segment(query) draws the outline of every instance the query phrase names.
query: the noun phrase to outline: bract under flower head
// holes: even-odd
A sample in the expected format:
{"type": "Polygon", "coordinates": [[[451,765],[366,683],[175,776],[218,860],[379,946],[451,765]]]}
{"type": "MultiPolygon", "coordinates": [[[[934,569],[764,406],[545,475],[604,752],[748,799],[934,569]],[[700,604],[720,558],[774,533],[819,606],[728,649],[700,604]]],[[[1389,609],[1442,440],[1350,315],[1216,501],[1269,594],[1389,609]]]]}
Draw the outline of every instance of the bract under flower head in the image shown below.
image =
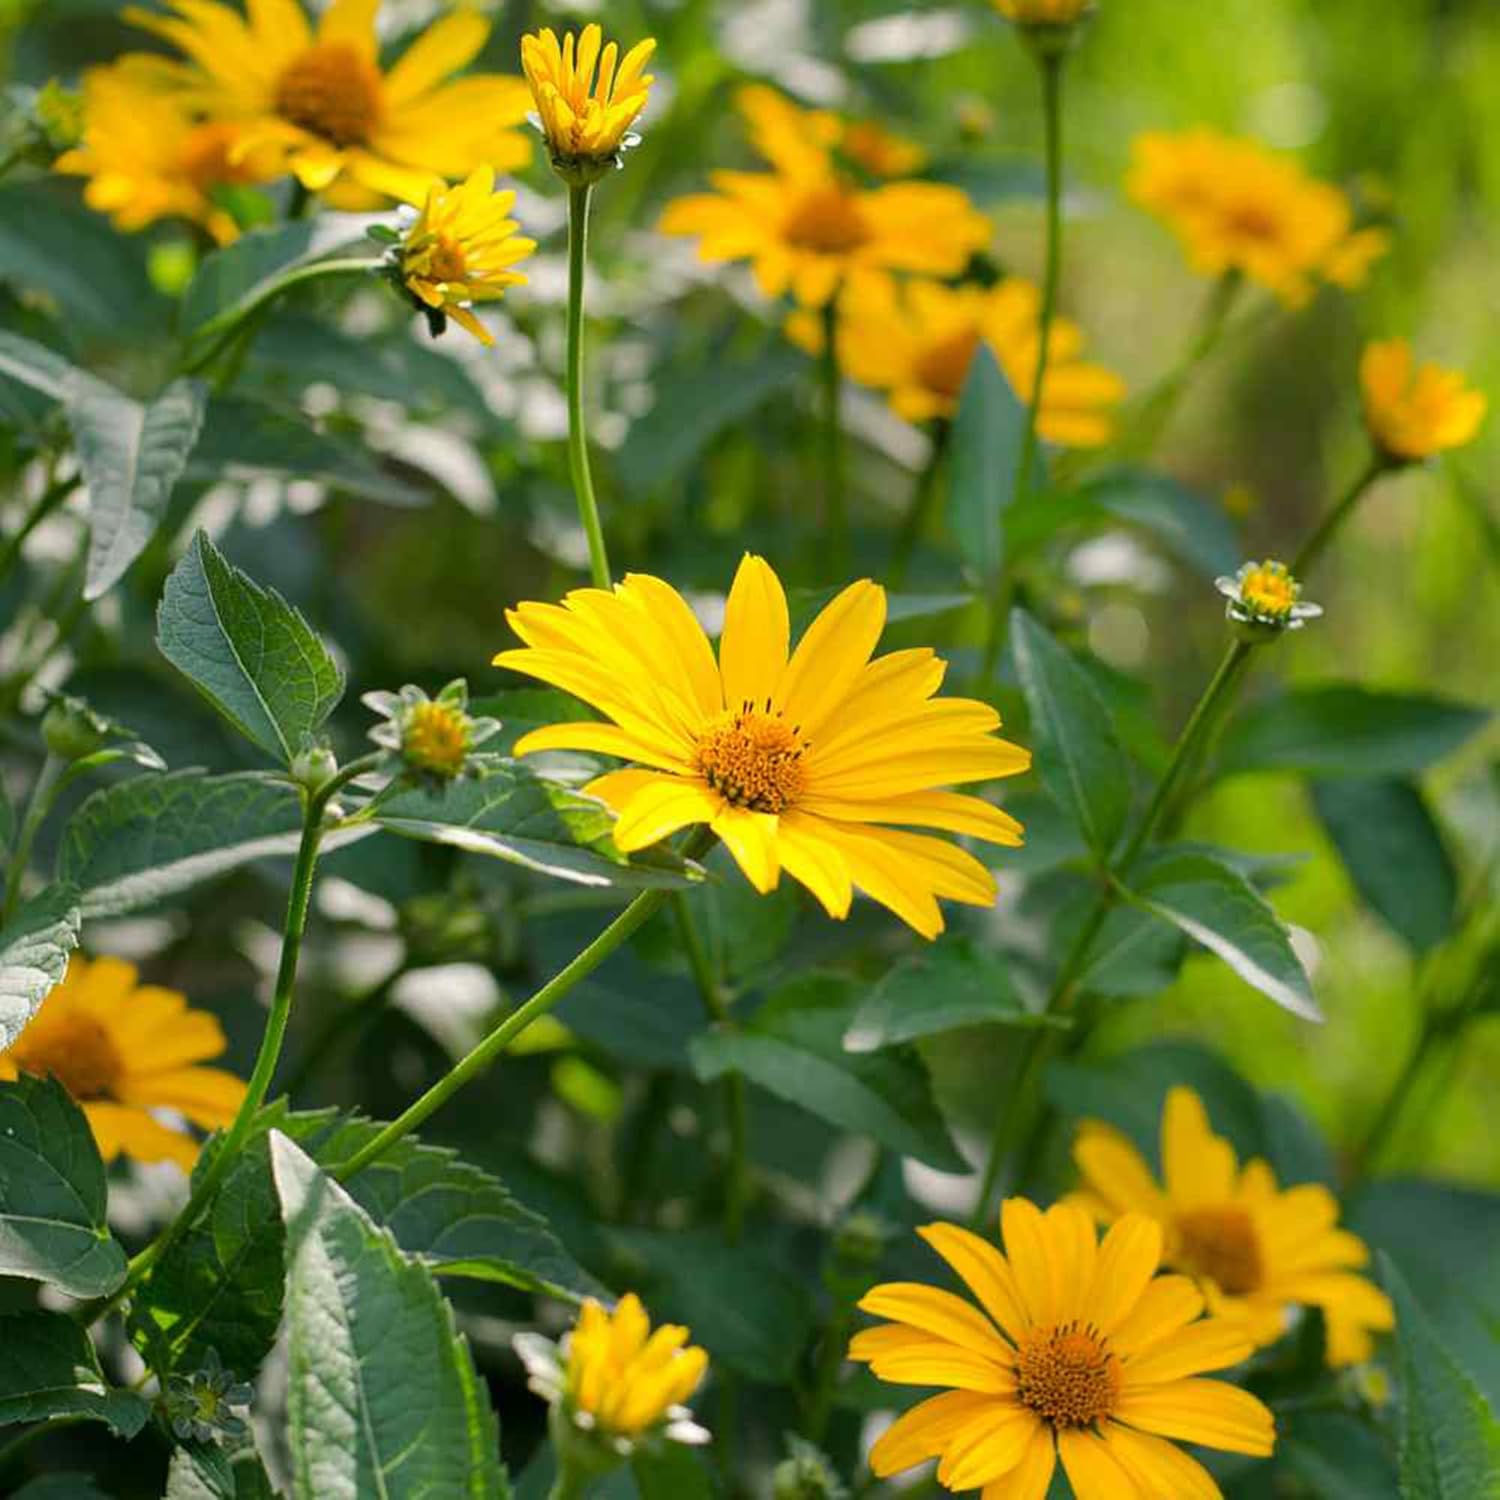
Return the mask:
{"type": "Polygon", "coordinates": [[[1484,394],[1468,386],[1462,374],[1429,361],[1416,366],[1410,344],[1403,338],[1369,344],[1362,357],[1361,370],[1365,420],[1376,446],[1393,463],[1412,463],[1469,444],[1477,434],[1489,405],[1484,394]]]}
{"type": "Polygon", "coordinates": [[[1301,602],[1301,586],[1284,563],[1273,560],[1244,563],[1234,578],[1224,577],[1216,578],[1216,586],[1228,601],[1226,617],[1242,628],[1248,638],[1257,640],[1273,637],[1285,631],[1301,629],[1307,620],[1320,617],[1324,611],[1318,604],[1301,602]]]}

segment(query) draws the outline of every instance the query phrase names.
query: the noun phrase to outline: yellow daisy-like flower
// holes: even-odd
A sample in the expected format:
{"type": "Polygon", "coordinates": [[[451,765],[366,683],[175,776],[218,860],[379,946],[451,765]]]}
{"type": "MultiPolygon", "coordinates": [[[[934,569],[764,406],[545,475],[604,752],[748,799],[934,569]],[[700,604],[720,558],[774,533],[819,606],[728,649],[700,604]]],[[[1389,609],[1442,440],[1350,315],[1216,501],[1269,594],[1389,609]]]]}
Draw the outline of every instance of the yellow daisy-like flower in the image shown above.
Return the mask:
{"type": "Polygon", "coordinates": [[[1000,715],[981,701],[935,698],[946,668],[930,649],[909,649],[871,658],[887,615],[884,590],[868,580],[850,585],[822,610],[791,653],[788,605],[779,579],[762,558],[746,555],[730,590],[717,660],[690,607],[668,583],[633,574],[612,590],[575,590],[559,605],[527,603],[507,615],[526,647],[499,653],[494,662],[576,694],[613,721],[561,724],[534,731],[517,742],[516,754],[569,749],[606,754],[636,763],[598,778],[587,789],[619,812],[614,840],[625,852],[642,849],[689,825],[708,824],[761,893],[775,889],[783,870],[806,886],[835,918],[847,916],[856,886],[930,939],[944,929],[938,896],[988,907],[997,893],[992,873],[968,852],[914,828],[946,830],[1012,846],[1022,843],[1021,825],[987,801],[943,788],[1020,773],[1030,766],[1029,752],[995,737],[1000,715]]]}
{"type": "Polygon", "coordinates": [[[430,186],[421,210],[403,236],[399,252],[401,282],[424,307],[455,320],[488,347],[494,339],[470,309],[474,301],[499,300],[510,286],[526,284],[527,276],[513,268],[536,250],[536,241],[519,235],[519,224],[509,216],[516,200],[514,191],[494,192],[494,169],[486,165],[475,169],[462,185],[450,188],[438,180],[430,186]]]}
{"type": "Polygon", "coordinates": [[[712,175],[713,193],[691,195],[670,203],[659,225],[664,233],[698,237],[700,258],[711,263],[749,259],[761,292],[773,299],[789,292],[803,307],[823,307],[848,283],[876,270],[897,270],[937,276],[955,276],[992,237],[989,222],[957,187],[918,181],[892,181],[867,191],[856,186],[840,171],[834,151],[844,128],[835,116],[812,114],[813,129],[800,133],[788,123],[806,115],[766,88],[742,90],[737,103],[750,124],[754,144],[774,168],[769,172],[718,171],[712,175]]]}
{"type": "Polygon", "coordinates": [[[922,169],[928,154],[916,143],[898,135],[874,120],[848,121],[832,111],[805,109],[777,90],[762,84],[749,84],[737,91],[736,103],[747,124],[752,145],[763,158],[785,171],[794,172],[803,167],[825,169],[829,153],[836,152],[872,176],[880,178],[903,177],[922,169]]]}
{"type": "Polygon", "coordinates": [[[1002,16],[1016,24],[1026,26],[1070,26],[1089,15],[1095,8],[1095,0],[992,0],[995,6],[1002,16]]]}
{"type": "Polygon", "coordinates": [[[1484,394],[1467,386],[1463,376],[1430,361],[1416,366],[1410,344],[1403,338],[1369,344],[1361,360],[1361,379],[1366,423],[1377,446],[1391,461],[1412,462],[1467,445],[1475,436],[1484,419],[1488,404],[1484,394]]]}
{"type": "Polygon", "coordinates": [[[1121,1215],[1146,1214],[1163,1227],[1166,1263],[1196,1278],[1212,1310],[1237,1324],[1259,1347],[1273,1343],[1285,1332],[1292,1309],[1300,1304],[1321,1308],[1326,1321],[1328,1362],[1339,1366],[1369,1359],[1375,1333],[1394,1327],[1393,1307],[1386,1295],[1355,1270],[1368,1264],[1369,1252],[1359,1237],[1338,1228],[1339,1204],[1321,1184],[1301,1184],[1282,1191],[1268,1163],[1254,1158],[1239,1169],[1231,1143],[1213,1133],[1199,1095],[1184,1086],[1169,1092],[1160,1129],[1164,1181],[1159,1185],[1141,1154],[1116,1129],[1088,1121],[1080,1129],[1073,1151],[1086,1188],[1076,1199],[1106,1223],[1121,1215]]]}
{"type": "Polygon", "coordinates": [[[1269,289],[1288,306],[1303,304],[1322,281],[1353,289],[1363,284],[1370,266],[1389,248],[1389,236],[1383,228],[1355,229],[1350,199],[1336,187],[1309,177],[1296,161],[1253,142],[1201,128],[1177,134],[1149,133],[1136,139],[1126,187],[1132,199],[1163,220],[1180,240],[1195,269],[1211,276],[1235,270],[1269,289]]]}
{"type": "Polygon", "coordinates": [[[550,27],[521,39],[522,63],[554,164],[565,174],[576,170],[593,171],[614,164],[622,147],[630,144],[628,133],[647,104],[653,77],[643,72],[657,45],[651,38],[637,44],[620,61],[618,44],[603,45],[603,32],[598,24],[589,24],[578,37],[569,31],[561,41],[550,27]]]}
{"type": "Polygon", "coordinates": [[[80,1106],[106,1162],[124,1154],[143,1162],[173,1161],[190,1171],[198,1155],[198,1143],[185,1132],[162,1123],[151,1111],[170,1110],[211,1131],[231,1123],[244,1097],[246,1084],[228,1072],[199,1065],[224,1053],[226,1041],[216,1017],[190,1008],[182,994],[152,985],[138,985],[135,966],[107,956],[91,962],[75,956],[63,978],[9,1050],[0,1054],[0,1079],[14,1079],[19,1072],[56,1078],[80,1106]]]}
{"type": "MultiPolygon", "coordinates": [[[[846,374],[860,383],[889,392],[892,409],[912,422],[953,417],[977,349],[987,343],[1021,402],[1030,401],[1039,349],[1039,293],[1032,283],[1011,277],[990,288],[968,285],[955,287],[919,279],[899,287],[892,277],[881,276],[862,281],[841,304],[839,323],[840,364],[846,374]]],[[[1125,397],[1124,381],[1104,367],[1082,360],[1083,334],[1072,322],[1060,318],[1053,322],[1037,430],[1046,441],[1085,448],[1108,442],[1114,433],[1114,409],[1125,397]]],[[[822,320],[799,311],[788,322],[789,337],[814,353],[822,350],[822,320]]]]}
{"type": "Polygon", "coordinates": [[[168,0],[172,15],[127,8],[126,17],[175,45],[190,61],[179,68],[178,83],[188,104],[210,117],[240,124],[239,154],[273,148],[281,163],[311,192],[338,187],[341,207],[388,198],[421,202],[432,177],[460,178],[484,163],[505,171],[529,162],[530,144],[513,127],[525,120],[531,100],[522,79],[485,74],[447,81],[479,54],[491,25],[476,9],[458,7],[428,28],[388,70],[381,67],[375,18],[379,0],[333,0],[313,30],[298,0],[248,0],[247,15],[215,0],[168,0]]]}
{"type": "Polygon", "coordinates": [[[1137,1214],[1124,1217],[1100,1241],[1086,1213],[1064,1203],[1043,1213],[1026,1199],[1012,1198],[1001,1209],[1004,1255],[985,1239],[951,1224],[935,1223],[918,1231],[966,1285],[980,1306],[944,1290],[914,1282],[879,1285],[860,1302],[862,1310],[891,1321],[856,1334],[848,1353],[889,1383],[951,1388],[912,1407],[887,1430],[870,1452],[870,1468],[882,1479],[937,1457],[939,1481],[952,1491],[981,1490],[983,1500],[1044,1500],[1060,1456],[1076,1500],[1213,1500],[1221,1493],[1207,1471],[1174,1443],[1187,1442],[1258,1457],[1271,1454],[1275,1437],[1272,1413],[1250,1393],[1202,1375],[1238,1364],[1252,1352],[1243,1330],[1218,1318],[1200,1319],[1205,1300],[1186,1277],[1158,1274],[1162,1237],[1158,1224],[1137,1214]]]}

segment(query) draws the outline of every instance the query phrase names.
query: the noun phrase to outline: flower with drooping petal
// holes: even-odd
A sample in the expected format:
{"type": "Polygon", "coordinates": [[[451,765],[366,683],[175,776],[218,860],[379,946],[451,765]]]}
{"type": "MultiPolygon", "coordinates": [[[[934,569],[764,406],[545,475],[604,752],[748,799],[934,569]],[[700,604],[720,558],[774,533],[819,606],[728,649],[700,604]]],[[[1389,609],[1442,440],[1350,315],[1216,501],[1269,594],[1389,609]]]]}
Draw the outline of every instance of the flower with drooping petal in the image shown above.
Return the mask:
{"type": "Polygon", "coordinates": [[[611,721],[552,725],[522,737],[515,753],[571,749],[614,756],[632,764],[597,778],[587,789],[618,811],[614,840],[625,852],[644,848],[692,824],[708,824],[760,892],[774,890],[783,871],[806,886],[833,917],[846,917],[857,887],[930,938],[944,928],[938,897],[988,907],[996,897],[995,877],[972,854],[924,830],[941,830],[1014,846],[1023,841],[1020,823],[990,803],[946,788],[1018,774],[1030,766],[1030,753],[995,736],[1001,717],[982,701],[936,697],[946,665],[925,647],[872,656],[886,619],[886,592],[868,579],[847,587],[823,609],[791,651],[789,610],[781,582],[763,559],[747,554],[730,590],[717,659],[691,608],[669,584],[648,575],[630,575],[612,590],[576,589],[559,605],[527,602],[507,615],[525,647],[499,653],[494,664],[541,679],[584,700],[611,721]]]}
{"type": "Polygon", "coordinates": [[[1468,386],[1462,374],[1429,361],[1416,366],[1410,343],[1402,338],[1371,343],[1362,354],[1361,376],[1366,424],[1378,448],[1393,463],[1411,463],[1469,444],[1478,432],[1489,405],[1484,394],[1468,386]]]}
{"type": "Polygon", "coordinates": [[[1216,588],[1228,601],[1225,614],[1250,639],[1273,637],[1285,631],[1302,629],[1307,621],[1321,617],[1324,609],[1316,603],[1301,601],[1302,586],[1283,562],[1269,560],[1244,563],[1234,577],[1223,576],[1216,579],[1216,588]]]}

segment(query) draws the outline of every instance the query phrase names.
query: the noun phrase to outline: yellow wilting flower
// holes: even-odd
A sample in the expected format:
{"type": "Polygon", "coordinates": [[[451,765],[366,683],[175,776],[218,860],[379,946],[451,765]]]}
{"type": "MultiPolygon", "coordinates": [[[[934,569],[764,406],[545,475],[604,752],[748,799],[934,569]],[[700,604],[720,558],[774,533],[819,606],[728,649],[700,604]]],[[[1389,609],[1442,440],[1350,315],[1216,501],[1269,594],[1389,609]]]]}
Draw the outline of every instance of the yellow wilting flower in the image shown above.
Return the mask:
{"type": "Polygon", "coordinates": [[[660,226],[664,233],[700,237],[699,257],[710,263],[749,259],[762,293],[774,299],[788,292],[805,307],[823,307],[851,280],[882,268],[951,277],[992,237],[989,223],[960,189],[941,184],[902,180],[864,191],[841,174],[833,150],[843,129],[835,116],[812,116],[824,123],[801,136],[786,123],[804,112],[769,106],[775,91],[757,88],[742,91],[737,103],[752,127],[753,142],[774,168],[768,172],[719,171],[711,175],[714,193],[691,195],[669,204],[660,226]]]}
{"type": "Polygon", "coordinates": [[[1295,160],[1252,142],[1201,128],[1177,134],[1149,133],[1136,139],[1126,189],[1136,202],[1163,220],[1180,240],[1194,268],[1207,275],[1235,271],[1266,287],[1292,307],[1306,301],[1321,281],[1352,289],[1364,284],[1370,265],[1388,250],[1389,234],[1380,228],[1355,229],[1350,199],[1338,188],[1309,177],[1295,160]]]}
{"type": "Polygon", "coordinates": [[[856,1334],[848,1353],[881,1379],[898,1384],[952,1388],[909,1409],[882,1436],[870,1452],[870,1467],[882,1479],[938,1457],[937,1479],[952,1491],[983,1489],[984,1500],[1044,1500],[1059,1456],[1077,1500],[1143,1500],[1149,1496],[1211,1500],[1221,1493],[1207,1471],[1172,1440],[1256,1456],[1270,1455],[1275,1437],[1273,1415],[1256,1397],[1224,1382],[1200,1378],[1245,1360],[1252,1348],[1242,1329],[1217,1317],[1199,1321],[1205,1301],[1185,1276],[1158,1276],[1162,1239],[1160,1228],[1145,1216],[1126,1215],[1099,1241],[1086,1213],[1063,1203],[1043,1213],[1026,1199],[1011,1198],[1001,1208],[1004,1256],[987,1240],[951,1224],[933,1223],[918,1232],[963,1281],[979,1304],[919,1282],[879,1285],[860,1302],[862,1310],[891,1321],[856,1334]]]}
{"type": "Polygon", "coordinates": [[[227,1044],[216,1017],[189,1008],[182,994],[152,985],[138,985],[135,966],[107,956],[91,962],[75,956],[62,982],[52,990],[11,1048],[0,1054],[0,1079],[14,1079],[19,1072],[56,1078],[81,1107],[106,1162],[123,1153],[142,1162],[173,1161],[190,1171],[198,1155],[198,1144],[185,1132],[161,1123],[151,1111],[170,1110],[211,1131],[230,1124],[244,1097],[246,1084],[228,1072],[199,1065],[223,1053],[227,1044]]]}
{"type": "Polygon", "coordinates": [[[1121,1215],[1147,1214],[1163,1227],[1166,1263],[1197,1278],[1211,1309],[1240,1327],[1259,1347],[1273,1343],[1285,1332],[1292,1309],[1300,1304],[1321,1308],[1326,1322],[1328,1360],[1335,1365],[1357,1363],[1371,1356],[1374,1332],[1394,1327],[1393,1307],[1386,1295],[1355,1270],[1369,1263],[1369,1250],[1358,1237],[1337,1227],[1339,1204],[1321,1184],[1300,1184],[1282,1191],[1270,1166],[1258,1157],[1238,1168],[1232,1145],[1213,1133],[1201,1100],[1192,1089],[1177,1086],[1168,1095],[1160,1127],[1164,1183],[1158,1184],[1143,1157],[1118,1131],[1095,1121],[1082,1124],[1073,1152],[1086,1186],[1075,1199],[1106,1223],[1121,1215]]]}
{"type": "Polygon", "coordinates": [[[508,287],[527,283],[527,275],[512,268],[535,251],[536,242],[519,234],[519,224],[509,216],[516,200],[514,191],[494,192],[494,171],[487,165],[476,168],[461,185],[449,188],[440,179],[429,187],[422,208],[405,231],[396,258],[401,283],[428,313],[435,333],[441,333],[443,319],[451,317],[486,346],[493,344],[493,337],[470,309],[474,302],[501,299],[508,287]]]}
{"type": "Polygon", "coordinates": [[[530,161],[530,144],[512,127],[525,120],[529,93],[521,79],[487,73],[447,82],[476,56],[489,36],[490,22],[472,8],[457,8],[429,27],[387,71],[381,68],[375,20],[379,0],[333,0],[312,30],[298,0],[250,0],[247,17],[217,0],[166,0],[174,14],[164,15],[130,7],[125,16],[179,48],[190,61],[178,66],[178,83],[189,106],[212,118],[240,125],[239,153],[274,150],[281,170],[291,170],[306,189],[320,192],[337,186],[341,206],[352,207],[387,197],[420,202],[432,177],[458,178],[484,163],[505,171],[530,161]]]}
{"type": "MultiPolygon", "coordinates": [[[[852,288],[840,307],[839,346],[841,369],[857,382],[889,392],[892,409],[912,422],[953,417],[974,357],[982,342],[988,345],[1020,401],[1030,400],[1039,349],[1039,293],[1033,284],[1010,277],[990,288],[913,280],[902,289],[888,276],[871,276],[852,288]]],[[[1108,442],[1114,431],[1114,408],[1125,396],[1124,381],[1104,367],[1082,360],[1083,334],[1067,319],[1054,319],[1037,430],[1047,441],[1084,448],[1108,442]]],[[[812,353],[822,350],[823,332],[819,318],[801,311],[788,320],[788,334],[812,353]]]]}
{"type": "Polygon", "coordinates": [[[1403,338],[1369,344],[1362,357],[1361,368],[1365,420],[1376,445],[1391,462],[1414,462],[1470,443],[1484,420],[1488,404],[1484,394],[1467,386],[1462,375],[1431,362],[1415,365],[1411,345],[1403,338]]]}
{"type": "Polygon", "coordinates": [[[568,180],[591,181],[619,162],[620,152],[636,142],[629,131],[647,104],[653,77],[643,72],[657,45],[651,38],[636,44],[621,61],[615,41],[604,47],[602,29],[590,23],[577,38],[569,31],[561,42],[550,27],[521,39],[522,64],[549,148],[554,168],[568,180]]]}
{"type": "Polygon", "coordinates": [[[1022,842],[1021,825],[985,800],[942,788],[1021,773],[1030,766],[1029,752],[995,737],[1000,715],[981,701],[934,698],[946,667],[929,649],[907,649],[871,659],[887,614],[884,589],[867,580],[850,585],[822,610],[790,655],[789,613],[781,582],[763,559],[746,555],[730,590],[717,660],[690,607],[669,584],[648,575],[630,575],[612,591],[577,589],[559,605],[527,603],[507,615],[526,647],[496,655],[495,664],[537,677],[581,698],[613,721],[560,724],[534,731],[517,742],[516,754],[581,749],[636,763],[594,780],[587,789],[619,812],[614,840],[625,851],[640,850],[691,824],[707,824],[724,842],[752,884],[763,893],[776,887],[783,870],[808,888],[834,918],[847,916],[856,886],[930,938],[944,929],[938,896],[988,907],[997,893],[991,872],[962,848],[911,828],[938,829],[1014,846],[1022,842]]]}

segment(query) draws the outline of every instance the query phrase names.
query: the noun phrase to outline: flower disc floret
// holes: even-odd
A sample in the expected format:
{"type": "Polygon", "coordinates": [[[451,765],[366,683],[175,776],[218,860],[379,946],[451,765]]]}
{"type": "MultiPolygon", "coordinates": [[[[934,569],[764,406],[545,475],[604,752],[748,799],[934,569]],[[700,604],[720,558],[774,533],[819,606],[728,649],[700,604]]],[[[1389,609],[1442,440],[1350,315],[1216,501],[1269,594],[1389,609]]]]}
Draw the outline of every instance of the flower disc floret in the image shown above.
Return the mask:
{"type": "Polygon", "coordinates": [[[1246,562],[1234,578],[1219,577],[1215,587],[1227,598],[1226,616],[1243,631],[1247,639],[1255,640],[1273,637],[1285,631],[1301,629],[1306,621],[1321,616],[1322,608],[1318,604],[1301,602],[1301,586],[1283,562],[1267,560],[1258,563],[1246,562]]]}
{"type": "Polygon", "coordinates": [[[363,702],[383,718],[369,733],[373,741],[399,758],[410,772],[439,786],[461,775],[481,773],[483,757],[476,757],[474,751],[501,728],[498,719],[471,717],[467,710],[467,685],[463,679],[455,679],[431,699],[416,685],[405,685],[399,694],[375,692],[364,695],[363,702]]]}

